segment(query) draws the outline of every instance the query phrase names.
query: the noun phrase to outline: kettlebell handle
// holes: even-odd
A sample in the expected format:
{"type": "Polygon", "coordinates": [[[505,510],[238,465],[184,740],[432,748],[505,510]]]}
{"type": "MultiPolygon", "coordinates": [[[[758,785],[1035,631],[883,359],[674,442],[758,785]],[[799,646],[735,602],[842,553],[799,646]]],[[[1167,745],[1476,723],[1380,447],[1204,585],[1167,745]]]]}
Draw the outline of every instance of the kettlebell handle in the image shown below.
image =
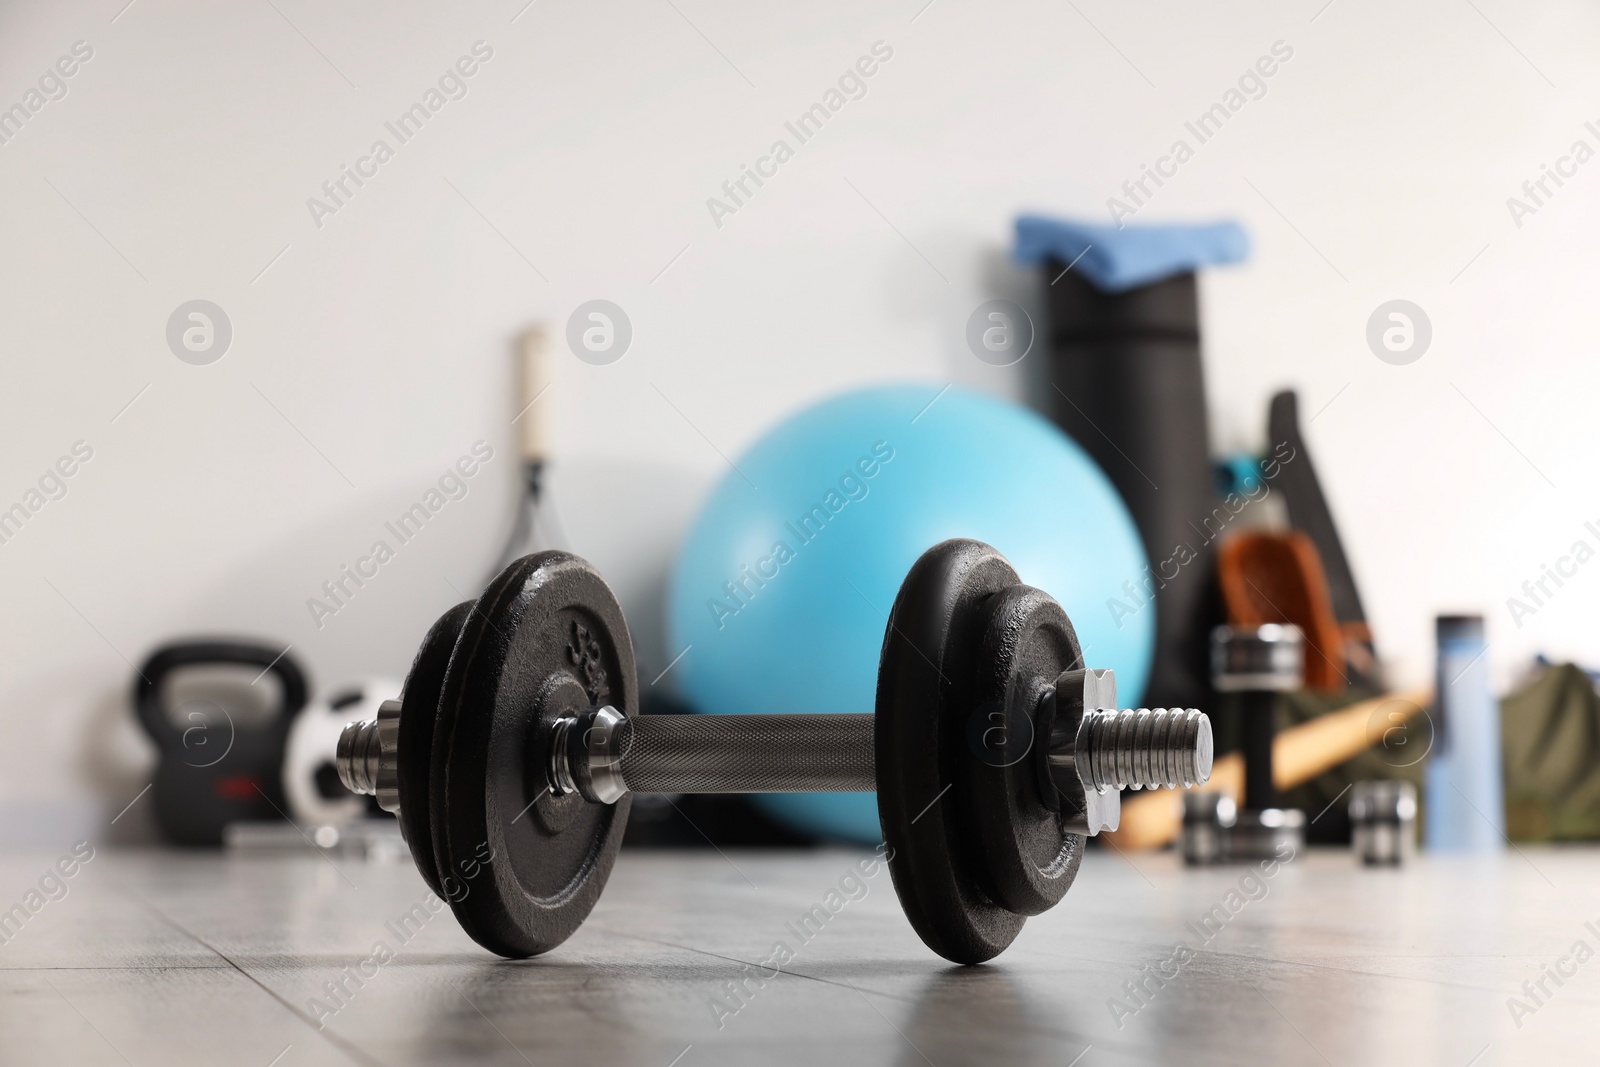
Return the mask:
{"type": "Polygon", "coordinates": [[[282,686],[282,704],[271,727],[285,736],[293,717],[303,709],[308,700],[308,682],[298,664],[279,648],[245,641],[209,640],[170,643],[159,648],[146,660],[134,682],[134,703],[137,714],[146,731],[163,751],[173,751],[183,744],[183,732],[171,721],[161,700],[161,686],[166,676],[176,669],[202,664],[235,664],[259,667],[278,676],[282,686]]]}

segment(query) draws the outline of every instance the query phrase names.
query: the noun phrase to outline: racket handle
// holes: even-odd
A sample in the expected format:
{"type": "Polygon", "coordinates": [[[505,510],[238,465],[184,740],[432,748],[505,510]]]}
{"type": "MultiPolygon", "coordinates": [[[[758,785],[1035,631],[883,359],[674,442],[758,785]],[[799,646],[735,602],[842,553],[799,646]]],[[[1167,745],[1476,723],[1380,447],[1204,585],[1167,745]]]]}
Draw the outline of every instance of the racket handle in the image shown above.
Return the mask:
{"type": "Polygon", "coordinates": [[[521,459],[524,465],[541,464],[548,458],[549,442],[549,402],[540,398],[552,383],[547,334],[543,326],[534,326],[524,333],[518,343],[518,385],[516,425],[521,459]]]}

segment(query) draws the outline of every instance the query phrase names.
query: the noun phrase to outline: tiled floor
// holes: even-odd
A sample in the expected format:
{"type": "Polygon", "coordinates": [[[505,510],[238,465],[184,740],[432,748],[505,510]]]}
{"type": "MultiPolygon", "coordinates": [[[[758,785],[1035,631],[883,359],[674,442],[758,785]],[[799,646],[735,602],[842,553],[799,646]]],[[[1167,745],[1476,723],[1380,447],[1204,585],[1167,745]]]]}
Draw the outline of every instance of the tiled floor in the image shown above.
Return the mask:
{"type": "Polygon", "coordinates": [[[310,855],[237,857],[101,850],[69,879],[46,879],[54,853],[0,858],[0,908],[39,906],[0,930],[0,1062],[37,1064],[433,1064],[471,1062],[548,1065],[857,1064],[1249,1064],[1420,1065],[1563,1064],[1600,1060],[1600,850],[1528,849],[1485,861],[1428,858],[1406,872],[1358,870],[1347,853],[1310,851],[1265,880],[1242,868],[1188,871],[1171,856],[1092,852],[1064,903],[1030,923],[1010,950],[985,968],[952,968],[926,950],[900,915],[887,874],[881,870],[807,942],[789,925],[826,897],[864,853],[624,853],[597,911],[570,942],[537,961],[501,962],[470,943],[445,910],[403,941],[396,924],[427,892],[409,863],[376,865],[310,855]],[[781,974],[759,968],[780,940],[796,952],[781,974]],[[364,965],[381,941],[393,960],[364,965]],[[344,980],[337,998],[324,985],[344,980]]]}

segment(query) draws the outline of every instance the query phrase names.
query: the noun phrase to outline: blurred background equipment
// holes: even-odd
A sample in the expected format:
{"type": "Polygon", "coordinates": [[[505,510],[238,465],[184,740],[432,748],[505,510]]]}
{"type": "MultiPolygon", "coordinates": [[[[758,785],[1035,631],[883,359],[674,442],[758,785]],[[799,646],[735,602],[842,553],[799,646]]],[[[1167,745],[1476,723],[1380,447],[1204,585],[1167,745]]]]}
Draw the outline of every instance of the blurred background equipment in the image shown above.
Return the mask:
{"type": "Polygon", "coordinates": [[[290,817],[302,827],[341,827],[368,812],[369,802],[346,789],[339,780],[334,761],[338,738],[346,723],[376,717],[378,706],[385,700],[400,698],[401,683],[394,679],[375,677],[335,688],[323,698],[313,702],[292,722],[282,769],[283,787],[290,817]]]}
{"type": "Polygon", "coordinates": [[[1434,739],[1424,776],[1424,844],[1428,849],[1485,852],[1499,851],[1505,841],[1503,788],[1500,746],[1500,716],[1490,687],[1483,617],[1475,615],[1446,615],[1436,618],[1438,655],[1434,739]]]}
{"type": "Polygon", "coordinates": [[[1281,806],[1274,772],[1275,712],[1281,694],[1301,687],[1304,656],[1302,633],[1296,626],[1269,623],[1254,627],[1218,627],[1212,635],[1212,678],[1219,694],[1231,694],[1239,711],[1243,731],[1244,797],[1233,826],[1225,832],[1227,856],[1236,860],[1263,860],[1296,853],[1304,846],[1305,812],[1281,806]]]}
{"type": "MultiPolygon", "coordinates": [[[[1261,721],[1270,718],[1279,734],[1382,695],[1376,661],[1355,588],[1297,422],[1293,393],[1279,393],[1269,409],[1267,454],[1261,458],[1227,455],[1214,468],[1227,511],[1239,519],[1218,538],[1216,581],[1228,625],[1236,629],[1278,624],[1294,626],[1301,634],[1303,682],[1277,692],[1270,717],[1253,713],[1237,698],[1223,697],[1214,709],[1220,753],[1261,744],[1261,721]],[[1324,570],[1324,548],[1337,563],[1343,615],[1336,608],[1330,575],[1324,570]],[[1321,541],[1292,523],[1298,517],[1320,532],[1321,541]]],[[[1319,813],[1304,827],[1307,842],[1349,843],[1348,805],[1339,803],[1356,780],[1393,778],[1420,783],[1423,759],[1431,742],[1431,720],[1403,701],[1379,701],[1369,742],[1301,779],[1285,782],[1281,773],[1274,776],[1283,792],[1275,800],[1277,810],[1319,813]]]]}
{"type": "MultiPolygon", "coordinates": [[[[1287,445],[1294,457],[1283,463],[1276,481],[1286,501],[1290,524],[1307,536],[1316,549],[1332,612],[1342,634],[1344,650],[1340,657],[1352,682],[1376,686],[1382,684],[1370,627],[1330,509],[1324,497],[1309,450],[1299,427],[1296,393],[1289,389],[1275,394],[1269,405],[1268,440],[1272,449],[1287,445]]],[[[1330,661],[1334,660],[1330,651],[1324,653],[1330,661]]]]}
{"type": "MultiPolygon", "coordinates": [[[[679,551],[667,597],[668,654],[678,658],[664,675],[696,710],[707,713],[857,711],[873,706],[879,648],[899,579],[929,544],[960,535],[992,544],[1014,564],[1023,581],[1056,597],[1073,620],[1089,661],[1115,670],[1130,703],[1138,704],[1149,673],[1156,613],[1129,597],[1147,567],[1137,529],[1112,484],[1083,449],[1033,413],[1003,401],[948,387],[897,384],[851,392],[806,408],[771,429],[736,460],[702,507],[679,551]]],[[[866,794],[765,795],[757,801],[782,821],[809,833],[870,843],[880,840],[876,803],[866,794]]]]}
{"type": "Polygon", "coordinates": [[[1344,668],[1344,636],[1330,606],[1328,591],[1316,548],[1311,539],[1299,530],[1241,530],[1222,540],[1218,551],[1217,576],[1229,625],[1239,627],[1261,627],[1283,623],[1297,630],[1296,647],[1302,649],[1303,666],[1298,672],[1311,687],[1326,693],[1342,692],[1349,686],[1344,668]]]}
{"type": "Polygon", "coordinates": [[[538,539],[545,471],[549,452],[550,403],[539,404],[551,386],[547,333],[542,324],[526,329],[518,341],[516,367],[516,411],[512,421],[518,441],[520,488],[511,526],[499,556],[481,584],[486,585],[510,563],[534,550],[538,539]]]}
{"type": "Polygon", "coordinates": [[[1513,841],[1600,841],[1600,700],[1593,677],[1574,664],[1546,665],[1529,683],[1503,699],[1500,713],[1505,789],[1506,833],[1513,841]]]}
{"type": "Polygon", "coordinates": [[[1370,866],[1398,866],[1410,862],[1416,852],[1417,790],[1409,781],[1391,779],[1356,782],[1351,787],[1349,809],[1353,852],[1363,864],[1370,866]]]}
{"type": "MultiPolygon", "coordinates": [[[[1351,761],[1382,743],[1386,733],[1420,717],[1431,698],[1426,692],[1401,692],[1365,700],[1325,713],[1278,733],[1273,744],[1273,781],[1280,793],[1351,761]]],[[[1120,829],[1106,835],[1109,843],[1126,850],[1158,848],[1173,842],[1180,834],[1182,811],[1171,799],[1152,794],[1131,797],[1123,804],[1120,829]]],[[[1243,800],[1246,767],[1241,753],[1235,752],[1216,758],[1207,790],[1225,792],[1238,806],[1243,800]]]]}
{"type": "Polygon", "coordinates": [[[1154,598],[1156,633],[1147,702],[1157,705],[1209,705],[1208,641],[1212,626],[1221,621],[1214,585],[1214,540],[1221,532],[1211,463],[1195,270],[1206,265],[1240,262],[1248,255],[1248,241],[1238,225],[1108,227],[1026,216],[1016,219],[1016,260],[1042,266],[1049,307],[1051,409],[1057,424],[1094,459],[1110,478],[1135,520],[1151,570],[1134,581],[1144,598],[1154,598]]]}
{"type": "Polygon", "coordinates": [[[1341,761],[1316,771],[1298,784],[1280,789],[1282,804],[1315,814],[1306,831],[1307,844],[1349,846],[1352,831],[1348,817],[1348,792],[1355,782],[1370,780],[1406,781],[1420,789],[1427,752],[1432,742],[1432,719],[1425,706],[1368,688],[1352,688],[1331,694],[1308,688],[1284,693],[1277,707],[1277,731],[1282,734],[1359,705],[1370,709],[1364,731],[1368,744],[1341,761]]]}
{"type": "MultiPolygon", "coordinates": [[[[316,852],[328,853],[372,863],[392,864],[409,860],[409,850],[395,819],[378,809],[378,817],[356,819],[338,826],[331,824],[303,826],[290,822],[231,822],[223,830],[223,845],[229,852],[258,855],[316,852]]],[[[372,798],[360,797],[366,803],[372,798]]]]}
{"type": "Polygon", "coordinates": [[[220,845],[226,825],[234,822],[284,820],[286,803],[281,772],[290,726],[307,701],[307,678],[285,647],[240,640],[205,640],[171,643],[155,650],[138,670],[133,693],[135,712],[159,751],[151,793],[157,822],[167,840],[183,845],[220,845]]]}
{"type": "Polygon", "coordinates": [[[1229,858],[1228,835],[1237,820],[1237,807],[1231,796],[1221,791],[1191,790],[1182,794],[1182,810],[1181,829],[1178,844],[1180,854],[1185,863],[1192,866],[1213,865],[1229,858]]]}

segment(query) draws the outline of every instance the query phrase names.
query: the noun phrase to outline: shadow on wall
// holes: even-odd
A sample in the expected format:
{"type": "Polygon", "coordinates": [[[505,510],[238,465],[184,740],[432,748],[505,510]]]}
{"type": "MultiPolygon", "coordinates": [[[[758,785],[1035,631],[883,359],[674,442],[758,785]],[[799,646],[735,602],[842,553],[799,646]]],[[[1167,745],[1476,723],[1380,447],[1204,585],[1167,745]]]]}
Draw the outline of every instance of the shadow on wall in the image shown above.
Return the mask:
{"type": "Polygon", "coordinates": [[[115,845],[152,843],[160,839],[149,796],[138,797],[154,773],[157,755],[155,747],[136,720],[131,697],[132,677],[123,688],[103,692],[91,707],[85,723],[82,748],[75,767],[93,791],[98,818],[96,838],[115,845]]]}
{"type": "MultiPolygon", "coordinates": [[[[727,470],[720,459],[710,477],[684,469],[642,462],[568,460],[552,467],[549,493],[566,540],[559,545],[585,558],[597,568],[619,598],[632,638],[643,692],[681,650],[665,648],[664,617],[668,576],[683,538],[709,493],[727,470]],[[580,495],[565,489],[582,484],[584,499],[607,501],[606,508],[575,512],[561,504],[580,495]]],[[[659,684],[669,686],[670,673],[659,684]]]]}
{"type": "Polygon", "coordinates": [[[936,311],[944,371],[955,384],[1018,403],[1053,423],[1046,293],[1038,271],[1016,264],[1006,246],[985,247],[977,259],[975,289],[978,294],[969,305],[947,301],[936,311]],[[1026,354],[1014,363],[991,363],[975,354],[969,334],[970,321],[982,305],[993,301],[1006,301],[1023,309],[1028,322],[1017,325],[1031,332],[1031,342],[1026,354]]]}

